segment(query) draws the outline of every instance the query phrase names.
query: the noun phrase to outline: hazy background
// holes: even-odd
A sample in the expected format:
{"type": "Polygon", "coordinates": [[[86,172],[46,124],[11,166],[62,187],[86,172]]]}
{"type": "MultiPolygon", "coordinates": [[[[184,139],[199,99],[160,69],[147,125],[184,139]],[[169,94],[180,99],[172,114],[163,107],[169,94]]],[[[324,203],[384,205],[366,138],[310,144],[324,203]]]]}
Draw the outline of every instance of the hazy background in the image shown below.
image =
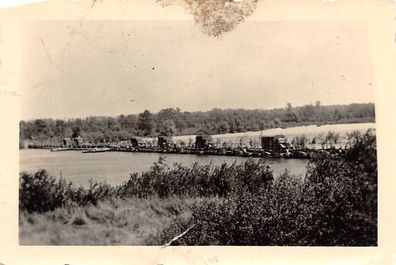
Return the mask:
{"type": "Polygon", "coordinates": [[[369,37],[364,23],[352,22],[246,22],[218,39],[208,36],[192,21],[43,21],[30,21],[25,23],[22,39],[22,60],[21,119],[48,118],[71,118],[103,115],[110,116],[143,112],[144,108],[154,112],[167,107],[178,107],[187,111],[208,110],[214,108],[229,108],[266,109],[285,106],[288,101],[295,106],[321,101],[322,105],[367,102],[374,102],[374,86],[369,37]]]}

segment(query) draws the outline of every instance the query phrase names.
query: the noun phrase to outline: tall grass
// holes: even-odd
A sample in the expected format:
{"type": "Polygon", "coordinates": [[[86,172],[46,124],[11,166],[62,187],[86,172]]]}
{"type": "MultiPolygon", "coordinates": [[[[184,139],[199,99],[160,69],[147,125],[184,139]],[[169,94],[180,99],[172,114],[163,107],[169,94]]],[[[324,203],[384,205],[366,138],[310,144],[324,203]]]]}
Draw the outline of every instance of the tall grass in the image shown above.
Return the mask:
{"type": "Polygon", "coordinates": [[[158,245],[162,244],[159,235],[166,226],[171,224],[175,217],[185,219],[190,217],[192,205],[201,205],[203,201],[220,200],[220,198],[195,198],[183,199],[175,197],[171,197],[166,199],[153,198],[147,199],[132,198],[128,199],[121,199],[117,198],[100,201],[95,205],[90,204],[85,206],[67,206],[43,213],[32,213],[20,212],[19,223],[19,243],[22,245],[158,245]]]}

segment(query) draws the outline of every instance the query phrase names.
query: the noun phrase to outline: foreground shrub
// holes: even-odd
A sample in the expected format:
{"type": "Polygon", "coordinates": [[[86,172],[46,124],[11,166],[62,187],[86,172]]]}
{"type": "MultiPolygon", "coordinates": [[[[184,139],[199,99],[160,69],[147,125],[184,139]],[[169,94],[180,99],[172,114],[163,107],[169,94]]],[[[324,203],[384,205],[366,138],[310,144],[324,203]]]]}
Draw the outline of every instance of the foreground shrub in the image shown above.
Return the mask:
{"type": "Polygon", "coordinates": [[[129,180],[118,188],[118,195],[122,197],[131,197],[135,196],[143,198],[157,196],[161,198],[165,198],[171,196],[194,197],[204,197],[213,196],[226,197],[234,191],[245,190],[255,194],[261,188],[269,186],[273,179],[271,171],[267,168],[264,160],[249,160],[244,163],[238,164],[235,163],[230,165],[223,164],[217,168],[211,164],[207,165],[199,165],[196,163],[190,167],[185,167],[177,163],[173,168],[169,168],[161,158],[159,162],[154,164],[150,171],[141,174],[135,173],[131,175],[129,180]]]}
{"type": "Polygon", "coordinates": [[[377,241],[377,161],[375,136],[370,131],[365,134],[356,135],[354,146],[342,155],[322,153],[312,159],[307,174],[300,205],[300,219],[304,218],[297,228],[302,231],[300,238],[301,243],[311,245],[375,245],[377,241]]]}
{"type": "Polygon", "coordinates": [[[174,243],[176,245],[292,245],[296,240],[297,235],[294,229],[296,225],[294,217],[296,216],[298,199],[300,195],[303,184],[302,179],[292,177],[285,173],[277,179],[269,189],[262,188],[254,194],[246,190],[234,193],[225,200],[217,203],[214,202],[194,208],[192,217],[189,220],[181,219],[176,220],[174,224],[168,227],[163,231],[162,238],[164,242],[169,241],[172,237],[181,233],[190,227],[194,227],[189,232],[174,243]]]}
{"type": "Polygon", "coordinates": [[[109,184],[91,182],[89,188],[85,188],[81,187],[77,188],[73,186],[71,182],[67,182],[64,178],[57,179],[48,175],[48,172],[44,170],[40,170],[35,173],[31,174],[24,172],[20,173],[19,200],[19,210],[30,212],[44,212],[53,210],[59,207],[70,205],[80,206],[90,204],[96,204],[98,201],[108,197],[115,193],[115,190],[109,184]]]}
{"type": "Polygon", "coordinates": [[[359,135],[354,146],[345,153],[331,153],[323,152],[312,158],[304,181],[290,175],[286,172],[276,180],[266,189],[262,187],[254,193],[248,190],[236,191],[231,192],[225,201],[217,204],[213,203],[194,208],[192,217],[187,220],[180,219],[163,231],[162,240],[166,242],[176,235],[180,234],[190,228],[186,234],[173,243],[184,245],[286,245],[363,246],[377,245],[377,168],[375,136],[370,131],[363,135],[359,135]]]}

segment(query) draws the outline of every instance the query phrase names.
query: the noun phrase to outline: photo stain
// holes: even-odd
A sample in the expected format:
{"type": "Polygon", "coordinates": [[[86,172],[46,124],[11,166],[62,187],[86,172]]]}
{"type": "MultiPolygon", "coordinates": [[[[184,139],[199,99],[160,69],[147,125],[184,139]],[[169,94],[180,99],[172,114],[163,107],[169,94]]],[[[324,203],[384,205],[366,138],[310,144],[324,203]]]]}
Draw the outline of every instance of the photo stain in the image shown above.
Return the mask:
{"type": "Polygon", "coordinates": [[[201,26],[204,32],[210,36],[219,37],[224,33],[232,30],[239,24],[244,21],[246,17],[252,14],[256,7],[258,0],[157,0],[157,3],[161,4],[163,7],[174,4],[178,4],[183,6],[189,10],[193,16],[195,23],[201,26]]]}

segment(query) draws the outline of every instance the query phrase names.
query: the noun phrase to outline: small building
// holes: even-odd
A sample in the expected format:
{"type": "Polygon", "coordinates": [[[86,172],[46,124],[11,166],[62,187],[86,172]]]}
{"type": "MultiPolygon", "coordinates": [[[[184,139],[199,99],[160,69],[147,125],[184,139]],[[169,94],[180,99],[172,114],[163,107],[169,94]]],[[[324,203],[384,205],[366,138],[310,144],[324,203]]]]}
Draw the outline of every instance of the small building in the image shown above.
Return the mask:
{"type": "Polygon", "coordinates": [[[130,141],[132,146],[132,147],[137,148],[147,147],[146,146],[146,145],[144,141],[143,142],[143,138],[139,137],[132,137],[130,141]]]}
{"type": "Polygon", "coordinates": [[[262,148],[266,151],[284,152],[285,150],[289,148],[289,143],[287,143],[287,139],[282,135],[278,135],[274,136],[265,136],[261,138],[262,148]]]}
{"type": "Polygon", "coordinates": [[[83,144],[83,139],[79,136],[75,137],[73,139],[73,147],[81,147],[83,144]]]}
{"type": "Polygon", "coordinates": [[[83,144],[83,139],[79,136],[71,138],[63,138],[62,141],[62,146],[65,147],[81,147],[84,143],[83,144]]]}
{"type": "Polygon", "coordinates": [[[171,136],[159,136],[158,139],[158,147],[161,148],[165,148],[163,149],[174,147],[174,144],[171,136]]]}
{"type": "Polygon", "coordinates": [[[63,138],[62,141],[62,146],[65,147],[71,147],[73,142],[71,138],[63,138]]]}
{"type": "Polygon", "coordinates": [[[213,140],[211,136],[209,135],[197,135],[195,141],[195,148],[202,149],[207,149],[212,147],[213,145],[213,140]]]}

